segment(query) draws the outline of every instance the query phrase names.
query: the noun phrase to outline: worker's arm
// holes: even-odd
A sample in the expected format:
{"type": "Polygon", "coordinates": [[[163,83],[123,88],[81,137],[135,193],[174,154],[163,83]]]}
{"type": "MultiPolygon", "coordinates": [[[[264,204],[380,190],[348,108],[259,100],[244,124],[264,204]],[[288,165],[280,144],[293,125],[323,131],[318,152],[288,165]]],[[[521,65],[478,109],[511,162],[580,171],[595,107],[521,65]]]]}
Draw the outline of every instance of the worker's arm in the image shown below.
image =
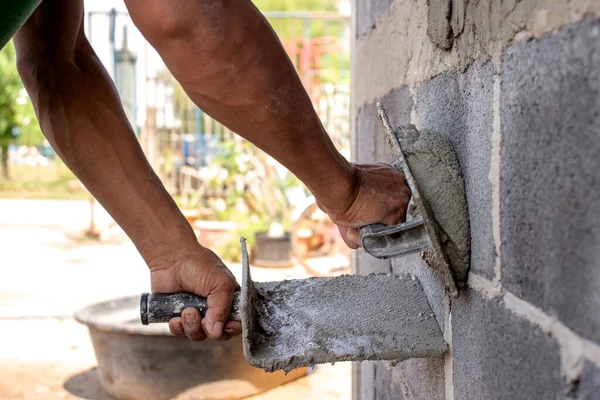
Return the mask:
{"type": "MultiPolygon", "coordinates": [[[[214,117],[273,156],[300,178],[312,191],[320,205],[338,225],[347,243],[352,247],[358,247],[357,227],[377,222],[392,224],[403,219],[409,192],[402,175],[383,165],[351,165],[338,153],[324,130],[294,69],[269,25],[248,0],[128,0],[127,4],[135,23],[158,51],[194,102],[214,117]]],[[[191,230],[148,165],[119,104],[115,90],[83,34],[80,0],[47,0],[20,31],[16,40],[21,74],[35,106],[43,131],[60,156],[124,229],[139,249],[152,271],[152,287],[155,292],[191,291],[209,297],[209,310],[202,324],[209,336],[218,338],[228,313],[235,282],[218,257],[198,245],[191,230]]],[[[196,309],[185,309],[183,319],[173,319],[170,324],[172,333],[200,340],[204,337],[196,309]]],[[[228,322],[224,325],[234,334],[239,332],[239,324],[228,322]]]]}
{"type": "MultiPolygon", "coordinates": [[[[196,105],[229,128],[250,141],[275,158],[299,178],[313,193],[319,205],[339,227],[341,235],[350,247],[357,248],[360,244],[357,228],[370,223],[383,223],[394,224],[403,220],[410,193],[403,176],[384,165],[352,165],[341,156],[326,133],[300,80],[294,67],[268,22],[249,0],[125,0],[133,21],[145,37],[157,50],[170,70],[196,105]]],[[[178,328],[181,321],[175,321],[174,326],[178,328]]]]}
{"type": "MultiPolygon", "coordinates": [[[[43,133],[61,158],[120,225],[132,240],[151,269],[153,292],[173,292],[188,291],[207,296],[211,310],[205,319],[205,330],[212,337],[229,337],[228,332],[221,336],[222,326],[212,327],[215,322],[225,322],[228,315],[233,292],[238,286],[231,273],[214,253],[198,244],[193,231],[163,186],[147,161],[123,110],[116,90],[110,78],[85,37],[83,29],[83,8],[81,0],[45,0],[15,36],[19,72],[33,103],[43,133]]],[[[198,319],[194,319],[183,329],[179,319],[174,331],[177,335],[187,333],[191,339],[202,339],[206,337],[198,319]]],[[[241,331],[240,322],[228,322],[224,328],[235,334],[241,331]]]]}
{"type": "Polygon", "coordinates": [[[189,96],[200,108],[238,134],[252,142],[279,161],[300,179],[312,192],[320,205],[338,225],[347,243],[354,248],[360,245],[357,228],[368,223],[396,223],[403,218],[410,192],[402,175],[381,164],[364,166],[350,164],[336,149],[323,127],[303,86],[294,67],[268,22],[250,0],[125,0],[132,19],[145,37],[157,50],[170,70],[189,96]]]}

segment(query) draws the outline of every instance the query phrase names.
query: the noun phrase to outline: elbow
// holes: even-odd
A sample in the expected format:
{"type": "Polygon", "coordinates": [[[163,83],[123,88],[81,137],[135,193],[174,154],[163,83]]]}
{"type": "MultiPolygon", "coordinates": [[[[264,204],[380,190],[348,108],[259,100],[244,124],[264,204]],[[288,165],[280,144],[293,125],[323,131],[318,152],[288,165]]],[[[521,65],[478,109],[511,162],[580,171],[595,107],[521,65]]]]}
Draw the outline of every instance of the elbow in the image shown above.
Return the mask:
{"type": "Polygon", "coordinates": [[[25,87],[28,91],[35,86],[36,82],[39,81],[39,76],[42,69],[41,65],[44,64],[37,60],[32,57],[22,56],[18,56],[17,61],[17,70],[20,77],[25,87]]]}
{"type": "Polygon", "coordinates": [[[28,92],[44,84],[50,77],[48,76],[51,70],[56,70],[56,65],[62,62],[52,57],[52,54],[46,52],[25,50],[17,48],[17,57],[16,64],[18,73],[24,85],[28,92]]]}
{"type": "Polygon", "coordinates": [[[73,78],[74,74],[80,69],[78,66],[80,60],[87,57],[94,52],[86,41],[80,41],[75,48],[68,51],[61,49],[52,48],[44,43],[30,41],[16,46],[16,60],[17,70],[26,89],[28,90],[39,87],[50,88],[54,85],[64,83],[65,79],[73,78]]]}
{"type": "Polygon", "coordinates": [[[79,69],[73,59],[68,59],[64,57],[56,57],[51,54],[37,53],[35,54],[17,53],[17,70],[25,88],[31,96],[38,91],[49,91],[55,93],[60,93],[60,87],[70,80],[74,78],[75,74],[79,69]]]}
{"type": "Polygon", "coordinates": [[[19,39],[15,38],[16,64],[18,73],[23,83],[27,90],[39,81],[46,70],[51,67],[55,60],[56,53],[46,42],[38,40],[34,40],[28,36],[23,35],[19,39]]]}

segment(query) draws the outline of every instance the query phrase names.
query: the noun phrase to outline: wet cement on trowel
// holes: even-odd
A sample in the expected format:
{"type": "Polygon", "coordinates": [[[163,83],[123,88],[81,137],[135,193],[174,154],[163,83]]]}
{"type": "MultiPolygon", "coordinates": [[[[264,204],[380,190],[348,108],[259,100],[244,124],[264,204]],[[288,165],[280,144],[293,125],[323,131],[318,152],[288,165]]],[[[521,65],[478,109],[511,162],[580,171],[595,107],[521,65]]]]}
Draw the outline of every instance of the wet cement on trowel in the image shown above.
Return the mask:
{"type": "MultiPolygon", "coordinates": [[[[438,133],[427,130],[418,131],[414,125],[407,125],[397,128],[396,133],[407,162],[418,185],[421,195],[428,205],[439,227],[443,251],[447,256],[455,279],[457,283],[466,281],[469,268],[470,256],[470,237],[468,213],[464,184],[457,158],[449,141],[438,133]]],[[[436,261],[426,259],[430,264],[436,261]]]]}
{"type": "Polygon", "coordinates": [[[250,320],[243,321],[244,327],[252,329],[244,338],[250,341],[246,357],[251,364],[270,372],[281,369],[288,371],[300,367],[322,363],[355,360],[400,360],[413,357],[428,357],[442,353],[447,349],[442,334],[419,282],[415,277],[384,274],[364,276],[351,275],[327,278],[313,278],[298,280],[254,284],[253,305],[250,320]]]}

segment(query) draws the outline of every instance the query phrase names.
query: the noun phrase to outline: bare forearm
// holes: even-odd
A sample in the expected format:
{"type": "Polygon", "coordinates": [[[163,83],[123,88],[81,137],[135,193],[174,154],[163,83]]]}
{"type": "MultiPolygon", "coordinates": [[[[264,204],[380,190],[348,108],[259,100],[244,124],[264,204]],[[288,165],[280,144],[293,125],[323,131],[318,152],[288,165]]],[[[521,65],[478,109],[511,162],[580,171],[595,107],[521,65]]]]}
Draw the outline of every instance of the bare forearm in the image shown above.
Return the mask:
{"type": "Polygon", "coordinates": [[[148,163],[120,105],[117,93],[104,69],[87,43],[80,47],[74,60],[59,59],[49,64],[21,67],[21,75],[34,104],[43,133],[66,164],[115,219],[133,241],[147,262],[155,259],[181,244],[195,240],[192,230],[148,163]]]}
{"type": "Polygon", "coordinates": [[[338,152],[323,128],[310,100],[294,68],[277,37],[259,11],[247,0],[176,0],[168,3],[158,0],[127,0],[131,15],[144,34],[156,48],[192,100],[209,114],[277,159],[297,176],[317,195],[325,191],[335,190],[337,184],[346,187],[353,171],[349,164],[338,152]]]}

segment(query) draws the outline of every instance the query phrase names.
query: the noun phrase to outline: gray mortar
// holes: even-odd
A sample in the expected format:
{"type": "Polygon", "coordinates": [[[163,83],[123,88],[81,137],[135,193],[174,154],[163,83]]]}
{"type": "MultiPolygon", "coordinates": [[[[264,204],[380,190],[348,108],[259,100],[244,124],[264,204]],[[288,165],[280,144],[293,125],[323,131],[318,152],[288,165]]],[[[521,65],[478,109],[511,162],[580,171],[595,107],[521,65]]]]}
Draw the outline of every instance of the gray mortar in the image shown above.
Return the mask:
{"type": "Polygon", "coordinates": [[[446,50],[450,49],[452,46],[454,36],[450,22],[452,6],[451,1],[447,0],[427,0],[428,12],[427,34],[432,42],[441,49],[446,50]]]}
{"type": "MultiPolygon", "coordinates": [[[[449,141],[439,134],[428,130],[418,131],[413,124],[397,128],[396,133],[399,140],[408,165],[417,183],[421,195],[429,207],[440,230],[440,238],[444,252],[448,258],[454,277],[457,283],[466,281],[469,268],[470,256],[470,239],[468,214],[464,184],[458,161],[449,141]]],[[[426,258],[429,264],[432,261],[426,258]]]]}
{"type": "Polygon", "coordinates": [[[281,369],[287,372],[295,368],[328,362],[374,360],[401,360],[414,357],[429,357],[445,353],[446,346],[441,332],[418,279],[409,275],[374,274],[366,276],[348,275],[344,276],[263,283],[256,284],[253,291],[251,319],[243,318],[246,357],[251,364],[270,372],[281,369]]]}

